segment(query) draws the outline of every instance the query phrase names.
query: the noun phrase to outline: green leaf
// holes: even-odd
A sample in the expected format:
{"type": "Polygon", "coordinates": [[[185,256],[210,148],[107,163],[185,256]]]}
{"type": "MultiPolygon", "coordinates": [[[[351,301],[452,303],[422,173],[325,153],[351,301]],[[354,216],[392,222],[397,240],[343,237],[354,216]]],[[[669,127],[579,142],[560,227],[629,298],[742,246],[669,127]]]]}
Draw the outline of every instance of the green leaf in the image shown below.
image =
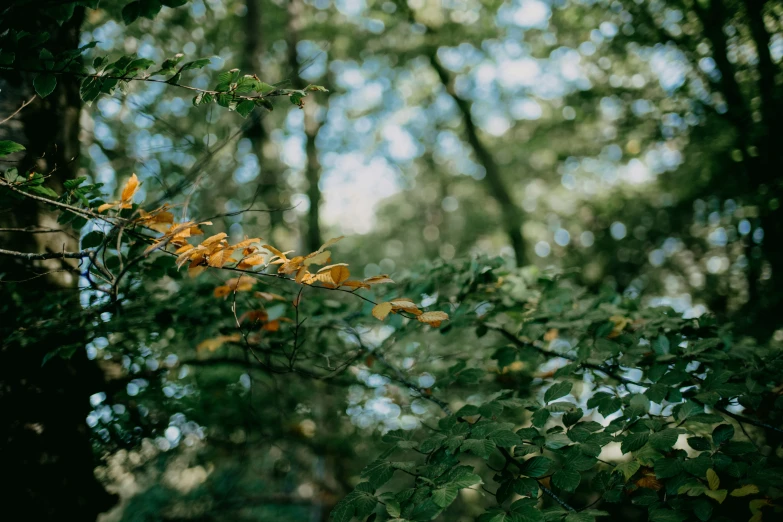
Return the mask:
{"type": "Polygon", "coordinates": [[[435,504],[441,508],[445,508],[449,506],[456,498],[458,490],[453,487],[448,486],[446,487],[440,488],[433,491],[432,495],[432,499],[435,504]]]}
{"type": "Polygon", "coordinates": [[[674,477],[682,471],[682,466],[680,460],[673,458],[668,458],[666,459],[660,459],[655,461],[654,468],[657,478],[661,479],[674,477]]]}
{"type": "Polygon", "coordinates": [[[83,249],[92,248],[99,246],[103,241],[105,237],[104,233],[100,231],[95,230],[90,232],[83,237],[81,241],[81,245],[83,249]]]}
{"type": "Polygon", "coordinates": [[[491,433],[488,437],[488,439],[494,442],[499,447],[509,448],[522,443],[522,439],[521,439],[513,432],[509,430],[501,430],[491,433]]]}
{"type": "Polygon", "coordinates": [[[721,489],[719,490],[705,490],[704,493],[707,496],[715,500],[720,504],[724,502],[729,492],[725,489],[721,489]]]}
{"type": "Polygon", "coordinates": [[[711,445],[708,439],[704,437],[688,437],[687,441],[690,447],[698,451],[707,451],[711,449],[711,445]]]}
{"type": "Polygon", "coordinates": [[[559,488],[570,492],[576,490],[581,480],[581,474],[576,471],[565,469],[561,469],[552,476],[552,483],[559,488]]]}
{"type": "Polygon", "coordinates": [[[545,404],[569,394],[573,386],[573,382],[568,381],[556,383],[549,387],[545,393],[544,398],[545,404]]]}
{"type": "Polygon", "coordinates": [[[20,151],[26,150],[24,146],[18,143],[11,141],[6,140],[2,140],[0,143],[0,158],[20,151]]]}
{"type": "Polygon", "coordinates": [[[721,424],[714,429],[712,433],[712,438],[715,445],[720,445],[727,441],[731,440],[733,438],[735,431],[733,426],[728,424],[721,424]]]}
{"type": "Polygon", "coordinates": [[[124,22],[127,26],[139,18],[141,9],[141,1],[134,1],[129,3],[123,7],[121,14],[124,22]]]}
{"type": "Polygon", "coordinates": [[[488,458],[495,449],[496,447],[495,443],[490,440],[484,439],[467,439],[462,444],[460,449],[474,454],[483,458],[488,458]]]}
{"type": "Polygon", "coordinates": [[[380,460],[376,460],[363,469],[360,477],[368,479],[369,484],[376,488],[380,487],[392,478],[395,470],[389,462],[380,460]]]}
{"type": "Polygon", "coordinates": [[[250,100],[244,100],[238,104],[235,110],[239,114],[244,118],[245,118],[252,112],[255,107],[254,101],[250,100]]]}
{"type": "Polygon", "coordinates": [[[614,469],[614,472],[618,472],[622,473],[624,477],[626,482],[641,468],[641,466],[638,461],[633,460],[618,464],[614,469]]]}
{"type": "Polygon", "coordinates": [[[536,478],[543,476],[548,472],[551,466],[552,462],[549,458],[541,456],[536,456],[524,461],[520,471],[525,476],[536,478]]]}
{"type": "Polygon", "coordinates": [[[649,438],[650,444],[656,449],[662,451],[668,451],[677,442],[680,432],[679,430],[669,428],[652,434],[649,438]]]}
{"type": "Polygon", "coordinates": [[[200,69],[212,63],[210,59],[203,58],[199,59],[193,61],[187,62],[180,67],[180,72],[195,69],[200,69]]]}
{"type": "Polygon", "coordinates": [[[623,439],[621,446],[621,450],[623,454],[630,452],[636,451],[646,444],[649,438],[649,432],[642,432],[630,434],[623,439]]]}
{"type": "Polygon", "coordinates": [[[53,92],[57,84],[57,80],[55,75],[51,73],[39,73],[33,81],[33,84],[37,94],[42,98],[44,98],[53,92]]]}

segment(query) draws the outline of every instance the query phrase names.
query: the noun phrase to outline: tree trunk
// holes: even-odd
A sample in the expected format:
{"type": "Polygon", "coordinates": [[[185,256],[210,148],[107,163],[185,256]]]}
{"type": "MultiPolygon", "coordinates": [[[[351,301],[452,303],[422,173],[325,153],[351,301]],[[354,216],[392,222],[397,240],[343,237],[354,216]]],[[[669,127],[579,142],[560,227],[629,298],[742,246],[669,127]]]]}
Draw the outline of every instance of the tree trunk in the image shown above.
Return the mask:
{"type": "MultiPolygon", "coordinates": [[[[0,262],[0,314],[0,416],[0,459],[8,482],[4,488],[5,512],[22,514],[26,520],[92,520],[115,503],[115,497],[106,492],[94,476],[95,460],[85,419],[90,410],[89,396],[103,389],[104,380],[96,364],[86,358],[84,330],[78,322],[85,320],[79,300],[77,262],[69,265],[63,260],[17,262],[4,257],[0,262]],[[42,366],[45,354],[58,349],[74,352],[68,360],[55,356],[42,366]],[[42,278],[36,275],[52,270],[59,270],[42,278]]],[[[73,177],[79,149],[79,115],[81,107],[78,80],[61,77],[57,89],[46,99],[37,98],[12,119],[0,126],[0,138],[21,142],[28,150],[17,163],[21,175],[32,169],[50,176],[45,185],[57,191],[62,190],[64,181],[73,177]]],[[[13,250],[35,252],[73,250],[78,242],[78,232],[67,233],[3,233],[2,244],[13,250]]],[[[12,201],[0,216],[2,227],[61,227],[50,210],[26,201],[12,201]]],[[[14,112],[23,102],[33,97],[31,77],[5,72],[0,75],[1,107],[3,118],[14,112]]],[[[77,47],[84,9],[78,8],[72,19],[60,27],[46,27],[52,35],[48,47],[60,51],[77,47]]]]}
{"type": "MultiPolygon", "coordinates": [[[[322,197],[319,185],[321,166],[317,155],[316,140],[321,124],[317,117],[318,106],[313,98],[308,98],[304,109],[304,130],[306,139],[305,150],[306,154],[305,177],[308,184],[307,194],[309,201],[306,230],[305,245],[310,252],[316,251],[323,242],[320,228],[319,215],[319,209],[322,197]]],[[[299,73],[300,66],[298,57],[297,48],[301,31],[304,25],[303,15],[304,3],[300,0],[290,0],[288,4],[288,21],[287,34],[288,60],[293,82],[296,88],[306,87],[299,73]]]]}
{"type": "MultiPolygon", "coordinates": [[[[269,135],[265,126],[265,113],[261,110],[255,110],[251,116],[251,121],[243,135],[251,142],[252,151],[257,157],[260,171],[259,175],[260,193],[261,199],[269,211],[270,227],[272,231],[283,223],[280,209],[284,206],[283,200],[280,196],[279,177],[275,168],[269,166],[265,160],[264,148],[269,139],[269,135]]],[[[264,53],[263,29],[261,0],[246,0],[245,29],[245,41],[242,66],[243,74],[257,74],[264,80],[263,75],[262,60],[264,53]]]]}

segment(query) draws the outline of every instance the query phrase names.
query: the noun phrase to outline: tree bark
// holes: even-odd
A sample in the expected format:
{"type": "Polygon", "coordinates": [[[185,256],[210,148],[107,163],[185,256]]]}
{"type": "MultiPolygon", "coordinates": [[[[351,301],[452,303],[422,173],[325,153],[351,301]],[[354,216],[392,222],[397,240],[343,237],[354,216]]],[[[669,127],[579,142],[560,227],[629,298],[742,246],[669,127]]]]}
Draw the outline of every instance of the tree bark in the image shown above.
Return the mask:
{"type": "MultiPolygon", "coordinates": [[[[0,260],[0,340],[0,460],[8,480],[4,488],[5,512],[23,514],[27,520],[92,520],[115,503],[115,496],[107,493],[94,474],[95,462],[86,417],[90,410],[89,396],[102,390],[104,379],[96,364],[86,358],[84,330],[78,323],[83,319],[77,286],[78,260],[47,256],[35,261],[5,256],[0,260]],[[42,366],[45,355],[58,348],[74,351],[69,359],[54,357],[42,366]],[[58,271],[42,278],[36,275],[52,270],[58,271]],[[29,282],[15,283],[32,277],[29,282]]],[[[61,77],[54,93],[44,99],[37,98],[10,120],[0,126],[0,138],[16,141],[26,146],[27,152],[14,157],[21,175],[32,169],[51,176],[45,184],[56,191],[62,190],[64,182],[74,176],[79,150],[79,116],[81,107],[78,80],[61,77]]],[[[12,232],[4,231],[1,244],[15,251],[38,253],[78,250],[77,234],[12,232]]],[[[3,228],[61,228],[50,210],[27,201],[4,200],[5,211],[0,216],[3,228]]],[[[1,110],[4,118],[33,96],[30,76],[5,72],[0,74],[1,110]]],[[[47,47],[60,51],[77,47],[84,9],[78,7],[72,19],[62,26],[42,27],[38,19],[22,21],[36,31],[47,30],[52,34],[47,47]]]]}
{"type": "MultiPolygon", "coordinates": [[[[309,206],[306,222],[305,246],[311,252],[316,251],[323,243],[321,234],[319,210],[322,197],[319,185],[321,170],[316,143],[316,138],[322,124],[317,117],[318,106],[313,98],[308,98],[304,109],[304,131],[306,140],[305,147],[306,158],[305,171],[305,178],[308,184],[307,194],[309,201],[309,206]]],[[[299,71],[300,66],[298,56],[297,47],[304,24],[303,14],[304,6],[302,0],[290,0],[288,4],[288,21],[287,32],[288,64],[291,71],[292,79],[297,89],[305,86],[299,71]]]]}
{"type": "MultiPolygon", "coordinates": [[[[251,116],[251,121],[243,135],[251,142],[251,149],[257,158],[259,167],[259,179],[261,199],[269,210],[270,228],[273,230],[283,223],[280,209],[284,206],[283,200],[280,195],[280,181],[277,171],[266,162],[264,154],[264,148],[269,139],[269,134],[265,126],[266,119],[262,110],[255,110],[251,116]]],[[[246,0],[245,27],[245,39],[242,68],[244,74],[258,74],[264,81],[263,72],[264,41],[263,18],[261,0],[246,0]]]]}

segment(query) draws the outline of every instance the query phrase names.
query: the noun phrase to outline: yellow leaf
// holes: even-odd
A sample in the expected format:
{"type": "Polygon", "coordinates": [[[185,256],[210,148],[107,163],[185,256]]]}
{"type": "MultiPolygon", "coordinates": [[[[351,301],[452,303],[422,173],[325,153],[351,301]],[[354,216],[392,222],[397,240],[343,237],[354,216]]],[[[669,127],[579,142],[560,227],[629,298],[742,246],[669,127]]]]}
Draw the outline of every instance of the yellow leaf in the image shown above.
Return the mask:
{"type": "Polygon", "coordinates": [[[272,253],[276,256],[280,257],[281,259],[285,260],[286,258],[285,254],[274,247],[270,245],[266,244],[263,245],[263,249],[264,248],[272,253]]]}
{"type": "Polygon", "coordinates": [[[385,319],[392,310],[392,304],[388,302],[380,303],[373,307],[372,311],[372,315],[381,321],[385,319]]]}
{"type": "Polygon", "coordinates": [[[345,237],[344,236],[340,236],[340,237],[330,239],[319,248],[318,252],[322,252],[328,248],[332,245],[335,244],[345,237]]]}
{"type": "Polygon", "coordinates": [[[195,278],[196,277],[205,271],[207,267],[206,267],[202,265],[195,265],[191,264],[191,265],[188,269],[188,273],[191,278],[195,278]]]}
{"type": "Polygon", "coordinates": [[[210,266],[219,268],[223,266],[227,263],[231,261],[231,256],[234,250],[231,248],[223,248],[209,254],[208,264],[210,266]]]}
{"type": "Polygon", "coordinates": [[[254,294],[255,297],[262,298],[268,301],[278,300],[282,301],[286,301],[287,299],[280,295],[272,293],[259,291],[254,294]]]}
{"type": "Polygon", "coordinates": [[[226,282],[226,286],[233,290],[240,291],[250,291],[256,282],[256,279],[250,276],[245,275],[241,275],[240,277],[230,279],[226,282]]]}
{"type": "Polygon", "coordinates": [[[378,284],[391,283],[395,282],[387,276],[389,275],[379,275],[377,276],[369,277],[364,280],[365,283],[371,285],[378,284]]]}
{"type": "Polygon", "coordinates": [[[398,298],[390,301],[392,305],[394,310],[402,310],[413,313],[419,312],[418,308],[414,302],[408,299],[404,298],[398,298]]]}
{"type": "Polygon", "coordinates": [[[194,248],[194,246],[188,243],[186,243],[186,244],[177,249],[174,253],[178,255],[179,255],[190,250],[194,248]]]}
{"type": "Polygon", "coordinates": [[[344,281],[345,281],[350,277],[350,273],[347,267],[343,266],[334,266],[330,271],[331,278],[334,283],[338,286],[344,281]]]}
{"type": "Polygon", "coordinates": [[[370,285],[367,284],[361,281],[353,280],[347,280],[342,283],[342,286],[352,288],[357,288],[370,289],[370,285]]]}
{"type": "Polygon", "coordinates": [[[329,271],[333,268],[339,266],[343,266],[347,267],[349,265],[346,263],[335,263],[337,264],[333,264],[326,266],[323,267],[318,270],[318,273],[329,271]]]}
{"type": "Polygon", "coordinates": [[[295,277],[295,282],[299,284],[303,281],[305,277],[309,275],[309,273],[306,268],[303,266],[298,269],[298,270],[295,277]]]}
{"type": "Polygon", "coordinates": [[[238,333],[228,335],[224,335],[202,341],[197,347],[197,351],[201,351],[206,350],[213,352],[219,348],[224,344],[228,342],[237,342],[241,339],[241,335],[238,333]]]}
{"type": "Polygon", "coordinates": [[[719,490],[704,490],[704,494],[711,498],[715,499],[721,505],[726,498],[728,493],[726,489],[721,489],[719,490]]]}
{"type": "Polygon", "coordinates": [[[99,206],[97,210],[100,213],[108,209],[115,207],[117,204],[116,202],[114,203],[106,203],[99,206]]]}
{"type": "Polygon", "coordinates": [[[429,324],[431,326],[435,327],[439,326],[441,322],[449,319],[449,315],[444,312],[440,311],[434,311],[430,312],[426,312],[418,316],[418,321],[429,324]]]}
{"type": "Polygon", "coordinates": [[[215,288],[213,292],[214,297],[218,298],[225,297],[231,293],[231,289],[229,286],[223,285],[215,288]]]}
{"type": "Polygon", "coordinates": [[[710,468],[706,471],[706,476],[710,490],[717,490],[720,485],[720,480],[718,476],[714,470],[710,468]]]}
{"type": "Polygon", "coordinates": [[[254,243],[260,243],[261,239],[262,238],[253,238],[249,239],[246,239],[234,245],[232,245],[233,248],[238,249],[244,248],[249,246],[254,243]]]}
{"type": "Polygon", "coordinates": [[[134,172],[126,183],[122,191],[121,195],[121,199],[123,202],[127,202],[131,200],[135,194],[139,187],[139,180],[134,172]]]}
{"type": "Polygon", "coordinates": [[[330,251],[324,251],[322,252],[317,252],[310,254],[305,258],[304,263],[305,266],[309,266],[313,264],[317,265],[321,265],[328,261],[331,255],[330,251]]]}
{"type": "Polygon", "coordinates": [[[739,488],[733,490],[730,494],[733,497],[740,497],[747,496],[753,494],[759,493],[759,488],[754,484],[746,484],[739,488]]]}
{"type": "Polygon", "coordinates": [[[237,268],[246,268],[263,264],[264,262],[264,256],[261,254],[252,254],[242,259],[237,268]]]}
{"type": "Polygon", "coordinates": [[[207,247],[218,243],[228,235],[224,231],[214,235],[204,240],[201,244],[202,246],[207,247]]]}

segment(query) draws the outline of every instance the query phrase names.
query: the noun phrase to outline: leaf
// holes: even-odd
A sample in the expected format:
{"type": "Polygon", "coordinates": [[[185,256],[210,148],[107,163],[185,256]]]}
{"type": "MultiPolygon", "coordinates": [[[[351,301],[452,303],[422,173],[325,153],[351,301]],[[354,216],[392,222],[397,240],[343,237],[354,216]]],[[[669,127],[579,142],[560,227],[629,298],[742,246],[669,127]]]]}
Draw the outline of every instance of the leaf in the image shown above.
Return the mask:
{"type": "Polygon", "coordinates": [[[241,116],[245,118],[254,110],[255,104],[253,100],[244,100],[237,104],[235,111],[241,116]]]}
{"type": "Polygon", "coordinates": [[[386,275],[379,275],[364,279],[364,283],[369,285],[380,284],[393,283],[395,282],[386,275]]]}
{"type": "Polygon", "coordinates": [[[24,146],[18,143],[11,141],[6,140],[2,140],[0,143],[0,158],[20,151],[26,150],[24,146]]]}
{"type": "Polygon", "coordinates": [[[747,484],[731,491],[730,495],[733,497],[742,497],[750,495],[759,493],[759,488],[754,484],[747,484]]]}
{"type": "Polygon", "coordinates": [[[328,240],[319,248],[318,252],[321,252],[325,250],[331,246],[335,244],[344,238],[344,236],[340,236],[336,238],[332,238],[328,240]]]}
{"type": "Polygon", "coordinates": [[[462,443],[460,448],[461,450],[470,452],[485,459],[489,457],[496,447],[495,443],[486,439],[467,439],[462,443]]]}
{"type": "Polygon", "coordinates": [[[56,86],[57,82],[56,76],[51,73],[40,73],[34,79],[33,83],[36,93],[42,98],[44,98],[53,92],[56,86]]]}
{"type": "Polygon", "coordinates": [[[720,485],[720,480],[718,476],[714,470],[711,468],[707,470],[706,475],[709,487],[713,491],[718,489],[720,485]]]}
{"type": "Polygon", "coordinates": [[[556,383],[549,387],[545,393],[544,398],[545,403],[548,403],[554,400],[562,397],[569,394],[573,386],[573,383],[566,381],[556,383]]]}
{"type": "Polygon", "coordinates": [[[541,456],[537,456],[529,459],[524,462],[520,470],[523,475],[534,478],[540,477],[546,474],[550,469],[552,462],[549,458],[541,456]]]}
{"type": "MultiPolygon", "coordinates": [[[[329,272],[333,282],[338,286],[345,281],[350,277],[350,273],[347,267],[343,266],[334,266],[329,272]]],[[[391,302],[387,304],[391,306],[391,302]]]]}
{"type": "Polygon", "coordinates": [[[735,431],[733,426],[728,424],[721,424],[714,429],[712,433],[712,438],[715,445],[719,445],[732,439],[734,435],[735,431]]]}
{"type": "Polygon", "coordinates": [[[433,491],[432,495],[432,499],[435,504],[442,508],[448,507],[456,498],[458,490],[453,487],[448,486],[446,487],[437,489],[433,491]]]}
{"type": "Polygon", "coordinates": [[[509,430],[499,430],[501,431],[496,431],[490,434],[487,438],[495,443],[497,446],[502,447],[509,448],[522,443],[522,439],[513,432],[509,430]]]}
{"type": "Polygon", "coordinates": [[[642,432],[640,433],[636,433],[626,436],[621,445],[621,450],[623,454],[630,452],[636,451],[646,444],[649,438],[649,432],[642,432]]]}
{"type": "Polygon", "coordinates": [[[439,326],[441,322],[449,319],[449,315],[444,312],[440,311],[433,311],[431,312],[425,312],[417,317],[420,322],[426,323],[431,326],[435,327],[439,326]]]}
{"type": "Polygon", "coordinates": [[[581,480],[581,473],[572,470],[561,469],[552,476],[552,483],[559,488],[570,492],[576,490],[581,480]]]}
{"type": "Polygon", "coordinates": [[[317,265],[322,265],[327,262],[331,255],[331,251],[318,251],[320,252],[315,252],[308,255],[303,262],[304,266],[317,265]]]}
{"type": "Polygon", "coordinates": [[[642,467],[638,462],[634,460],[618,464],[613,471],[622,473],[624,477],[626,482],[642,467]]]}
{"type": "Polygon", "coordinates": [[[380,303],[374,306],[372,310],[372,315],[376,318],[382,321],[388,316],[392,309],[392,304],[389,302],[383,302],[385,303],[380,303]]]}
{"type": "Polygon", "coordinates": [[[725,489],[719,490],[705,490],[704,493],[707,496],[715,500],[720,504],[724,502],[729,492],[725,489]]]}
{"type": "Polygon", "coordinates": [[[135,173],[128,179],[122,191],[121,196],[121,200],[124,202],[129,202],[133,197],[138,189],[140,184],[138,179],[135,173]]]}

